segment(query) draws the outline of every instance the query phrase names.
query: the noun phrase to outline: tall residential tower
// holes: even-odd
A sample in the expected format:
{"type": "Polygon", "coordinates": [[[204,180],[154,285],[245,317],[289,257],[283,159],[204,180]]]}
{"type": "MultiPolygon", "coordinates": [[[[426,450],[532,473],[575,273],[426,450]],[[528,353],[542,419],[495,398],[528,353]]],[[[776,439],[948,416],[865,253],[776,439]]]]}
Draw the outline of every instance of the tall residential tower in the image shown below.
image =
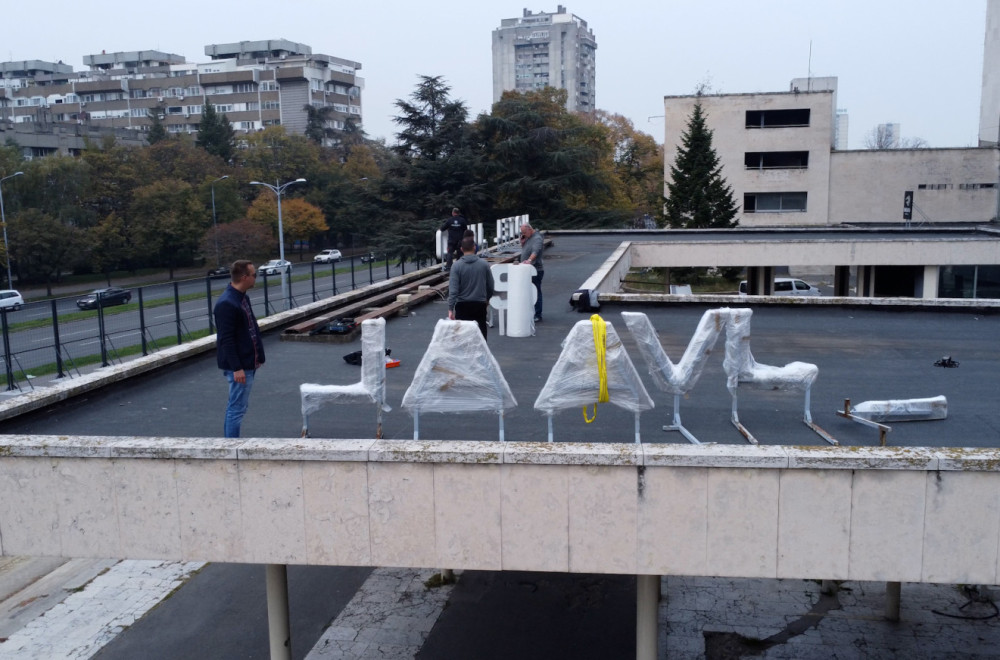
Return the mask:
{"type": "Polygon", "coordinates": [[[554,13],[523,11],[523,17],[501,20],[501,26],[492,32],[493,78],[493,102],[499,101],[503,92],[508,90],[529,91],[548,86],[568,90],[566,110],[573,112],[592,112],[595,108],[595,54],[597,46],[593,32],[581,18],[567,12],[564,6],[559,5],[554,13]]]}

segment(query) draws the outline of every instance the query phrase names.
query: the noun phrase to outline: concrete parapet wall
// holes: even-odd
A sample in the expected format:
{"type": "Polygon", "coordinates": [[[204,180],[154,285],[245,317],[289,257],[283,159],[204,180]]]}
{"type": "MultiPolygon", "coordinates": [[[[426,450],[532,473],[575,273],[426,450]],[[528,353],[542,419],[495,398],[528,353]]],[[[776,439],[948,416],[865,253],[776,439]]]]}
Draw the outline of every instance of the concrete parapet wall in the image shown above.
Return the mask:
{"type": "Polygon", "coordinates": [[[523,443],[413,441],[7,436],[0,445],[0,541],[3,555],[128,558],[294,564],[432,567],[442,568],[997,584],[1000,554],[1000,449],[819,448],[725,445],[523,443]]]}

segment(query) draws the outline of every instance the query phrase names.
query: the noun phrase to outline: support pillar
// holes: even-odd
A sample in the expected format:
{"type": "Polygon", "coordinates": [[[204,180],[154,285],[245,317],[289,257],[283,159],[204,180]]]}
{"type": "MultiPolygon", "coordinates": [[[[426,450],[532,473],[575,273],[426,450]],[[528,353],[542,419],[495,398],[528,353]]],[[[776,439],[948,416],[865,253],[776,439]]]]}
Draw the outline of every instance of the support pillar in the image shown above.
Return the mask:
{"type": "Polygon", "coordinates": [[[287,571],[287,565],[269,564],[266,567],[266,586],[268,623],[271,660],[291,660],[287,571]]]}
{"type": "Polygon", "coordinates": [[[892,621],[900,621],[900,616],[901,582],[886,582],[885,619],[892,621]]]}
{"type": "Polygon", "coordinates": [[[835,266],[834,281],[834,296],[850,296],[850,276],[851,274],[849,266],[835,266]]]}
{"type": "Polygon", "coordinates": [[[872,297],[874,294],[874,266],[858,266],[857,271],[857,295],[861,297],[872,297]]]}
{"type": "Polygon", "coordinates": [[[759,266],[747,267],[747,293],[750,295],[773,295],[774,268],[769,266],[763,267],[759,266]]]}
{"type": "Polygon", "coordinates": [[[636,655],[636,660],[657,660],[658,642],[658,607],[661,579],[659,575],[636,575],[637,598],[636,655]]]}
{"type": "Polygon", "coordinates": [[[939,266],[933,265],[924,265],[923,272],[922,299],[934,299],[938,297],[939,271],[939,266]]]}

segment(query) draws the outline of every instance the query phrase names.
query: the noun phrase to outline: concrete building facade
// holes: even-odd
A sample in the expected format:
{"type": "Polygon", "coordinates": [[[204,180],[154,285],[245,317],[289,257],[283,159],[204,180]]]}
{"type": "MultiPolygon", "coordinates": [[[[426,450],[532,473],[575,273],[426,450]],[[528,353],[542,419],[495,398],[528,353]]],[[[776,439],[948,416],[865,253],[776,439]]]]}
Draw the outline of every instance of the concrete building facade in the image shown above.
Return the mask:
{"type": "Polygon", "coordinates": [[[493,84],[493,102],[498,102],[504,91],[513,90],[525,92],[549,86],[568,91],[566,110],[572,112],[592,112],[596,107],[596,69],[595,58],[597,46],[593,32],[581,18],[566,11],[564,6],[558,5],[556,13],[534,12],[524,9],[522,17],[501,20],[501,26],[492,32],[493,84]]]}
{"type": "Polygon", "coordinates": [[[793,81],[790,92],[664,97],[665,186],[670,182],[670,171],[695,104],[700,102],[725,176],[740,207],[739,224],[745,227],[780,226],[827,226],[845,223],[903,223],[903,194],[912,190],[915,206],[911,222],[988,222],[997,217],[1000,152],[994,147],[943,149],[897,149],[837,151],[836,81],[804,88],[801,79],[793,81]]]}
{"type": "MultiPolygon", "coordinates": [[[[99,129],[126,129],[142,133],[149,130],[154,114],[159,116],[169,134],[196,134],[203,109],[209,102],[229,119],[238,135],[254,132],[272,125],[284,125],[289,133],[300,134],[306,131],[308,114],[305,107],[330,108],[326,126],[341,131],[348,121],[362,122],[360,63],[313,52],[309,46],[281,39],[207,45],[204,52],[212,59],[204,64],[187,63],[183,56],[155,51],[135,51],[85,55],[83,61],[89,70],[75,73],[67,65],[40,62],[0,63],[0,120],[9,126],[32,123],[50,126],[53,134],[78,125],[99,129]]],[[[25,156],[39,156],[60,150],[20,143],[26,149],[25,156]]]]}
{"type": "Polygon", "coordinates": [[[979,136],[979,146],[997,146],[1000,142],[1000,91],[1000,0],[987,0],[986,24],[984,48],[979,136]]]}

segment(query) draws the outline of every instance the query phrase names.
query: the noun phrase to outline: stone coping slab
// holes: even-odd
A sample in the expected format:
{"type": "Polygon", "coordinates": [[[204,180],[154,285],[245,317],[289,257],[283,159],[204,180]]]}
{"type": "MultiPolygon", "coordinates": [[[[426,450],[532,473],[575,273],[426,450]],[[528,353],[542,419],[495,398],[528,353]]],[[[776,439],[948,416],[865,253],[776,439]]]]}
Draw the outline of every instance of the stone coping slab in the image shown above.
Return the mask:
{"type": "Polygon", "coordinates": [[[0,437],[0,457],[21,457],[141,459],[367,462],[616,466],[736,468],[741,469],[811,469],[955,471],[1000,472],[1000,448],[941,448],[760,446],[729,444],[670,444],[523,442],[286,438],[249,438],[239,439],[171,437],[14,435],[0,437]]]}

